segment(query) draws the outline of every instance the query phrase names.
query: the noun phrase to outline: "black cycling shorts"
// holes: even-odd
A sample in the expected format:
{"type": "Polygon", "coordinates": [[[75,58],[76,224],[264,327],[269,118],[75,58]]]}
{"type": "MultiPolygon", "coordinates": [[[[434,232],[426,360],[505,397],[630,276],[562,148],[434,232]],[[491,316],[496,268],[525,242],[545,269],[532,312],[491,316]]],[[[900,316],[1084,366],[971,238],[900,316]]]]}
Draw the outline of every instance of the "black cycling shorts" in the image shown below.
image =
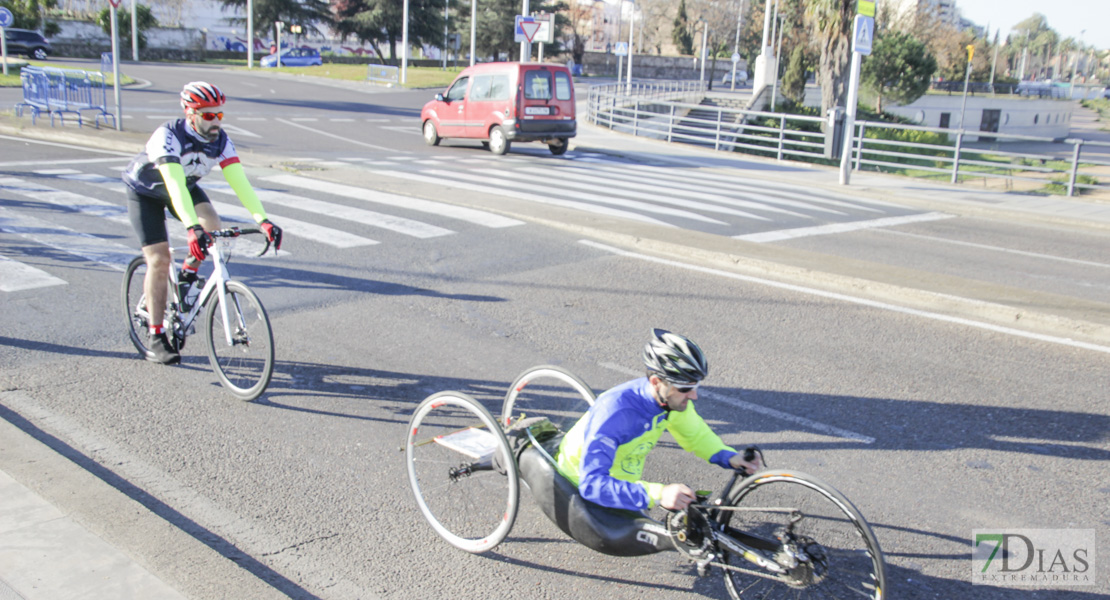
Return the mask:
{"type": "MultiPolygon", "coordinates": [[[[166,226],[166,208],[173,217],[180,221],[181,219],[174,209],[170,200],[163,200],[157,197],[141,194],[128,186],[128,211],[131,222],[143,247],[168,241],[168,234],[166,226]]],[[[211,202],[205,193],[198,185],[190,188],[193,205],[211,202]]]]}

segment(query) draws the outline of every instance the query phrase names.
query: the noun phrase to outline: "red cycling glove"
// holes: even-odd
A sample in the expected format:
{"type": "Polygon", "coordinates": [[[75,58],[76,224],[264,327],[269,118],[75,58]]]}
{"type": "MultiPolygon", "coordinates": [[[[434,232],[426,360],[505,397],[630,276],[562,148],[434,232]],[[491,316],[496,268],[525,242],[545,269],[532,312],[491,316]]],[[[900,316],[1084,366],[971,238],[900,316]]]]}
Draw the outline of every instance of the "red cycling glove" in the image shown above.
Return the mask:
{"type": "Polygon", "coordinates": [[[267,238],[274,246],[275,251],[280,250],[282,241],[283,233],[281,228],[275,225],[267,219],[265,219],[260,223],[260,227],[267,237],[267,238]]]}
{"type": "Polygon", "coordinates": [[[203,261],[207,255],[207,249],[212,243],[211,239],[201,225],[195,225],[187,229],[187,236],[190,254],[196,261],[203,261]]]}

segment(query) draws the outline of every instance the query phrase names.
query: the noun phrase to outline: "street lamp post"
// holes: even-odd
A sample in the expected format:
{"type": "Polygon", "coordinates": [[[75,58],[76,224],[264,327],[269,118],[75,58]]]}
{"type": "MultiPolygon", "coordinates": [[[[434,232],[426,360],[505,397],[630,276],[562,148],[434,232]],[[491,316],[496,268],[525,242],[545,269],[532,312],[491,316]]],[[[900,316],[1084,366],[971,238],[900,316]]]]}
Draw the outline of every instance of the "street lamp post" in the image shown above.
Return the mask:
{"type": "MultiPolygon", "coordinates": [[[[743,0],[740,0],[738,13],[734,50],[734,54],[739,55],[739,44],[741,31],[743,8],[744,4],[743,0]]],[[[735,91],[736,85],[736,71],[738,63],[738,59],[737,61],[733,61],[732,74],[731,90],[735,91]]]]}
{"type": "Polygon", "coordinates": [[[703,30],[701,54],[701,65],[700,80],[704,85],[705,81],[705,68],[707,49],[707,42],[708,24],[704,19],[700,19],[703,25],[703,30]]]}
{"type": "Polygon", "coordinates": [[[968,64],[965,76],[965,84],[963,92],[963,96],[961,105],[960,128],[962,130],[966,129],[964,122],[967,95],[974,51],[974,45],[968,44],[966,48],[968,52],[968,64]]]}

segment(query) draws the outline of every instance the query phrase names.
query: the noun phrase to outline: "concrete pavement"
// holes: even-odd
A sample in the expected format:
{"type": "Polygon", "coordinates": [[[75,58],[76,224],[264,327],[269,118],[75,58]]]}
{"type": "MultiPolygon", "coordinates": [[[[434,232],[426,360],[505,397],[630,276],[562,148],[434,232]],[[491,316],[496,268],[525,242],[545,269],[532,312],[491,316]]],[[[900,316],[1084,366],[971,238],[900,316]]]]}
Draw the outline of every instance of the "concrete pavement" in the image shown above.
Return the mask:
{"type": "MultiPolygon", "coordinates": [[[[136,492],[65,441],[49,437],[9,407],[18,404],[18,390],[0,392],[0,600],[61,600],[73,598],[274,598],[286,596],[240,563],[227,558],[227,547],[215,542],[156,508],[157,500],[141,503],[133,499],[136,492]],[[162,549],[133,557],[126,549],[138,547],[162,549]]],[[[1065,310],[1047,294],[1016,295],[1013,289],[846,260],[839,260],[727,238],[680,231],[646,231],[626,223],[605,222],[604,228],[582,222],[533,219],[635,250],[709,264],[757,276],[819,287],[1016,327],[1105,344],[1110,343],[1110,305],[1078,301],[1065,310]]],[[[754,179],[811,186],[964,215],[999,215],[1110,231],[1110,204],[1098,201],[1010,194],[878,174],[855,173],[850,187],[839,186],[836,169],[779,162],[632,137],[581,123],[571,148],[634,157],[649,163],[694,166],[740,172],[754,179]]],[[[0,133],[124,150],[136,148],[149,134],[39,127],[20,130],[7,118],[0,125],[0,133]]]]}

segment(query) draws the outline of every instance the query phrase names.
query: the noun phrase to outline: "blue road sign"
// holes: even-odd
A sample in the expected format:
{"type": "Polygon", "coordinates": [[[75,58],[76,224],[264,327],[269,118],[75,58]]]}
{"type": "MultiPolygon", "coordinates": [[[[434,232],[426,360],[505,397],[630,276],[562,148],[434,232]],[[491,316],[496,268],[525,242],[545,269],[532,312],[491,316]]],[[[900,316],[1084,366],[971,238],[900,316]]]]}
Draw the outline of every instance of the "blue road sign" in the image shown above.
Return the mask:
{"type": "Polygon", "coordinates": [[[871,53],[874,34],[874,18],[862,15],[855,15],[854,25],[853,51],[860,53],[862,55],[868,55],[871,53]]]}
{"type": "Polygon", "coordinates": [[[0,7],[0,27],[8,27],[12,25],[14,21],[14,17],[12,12],[8,9],[4,7],[0,7]]]}

